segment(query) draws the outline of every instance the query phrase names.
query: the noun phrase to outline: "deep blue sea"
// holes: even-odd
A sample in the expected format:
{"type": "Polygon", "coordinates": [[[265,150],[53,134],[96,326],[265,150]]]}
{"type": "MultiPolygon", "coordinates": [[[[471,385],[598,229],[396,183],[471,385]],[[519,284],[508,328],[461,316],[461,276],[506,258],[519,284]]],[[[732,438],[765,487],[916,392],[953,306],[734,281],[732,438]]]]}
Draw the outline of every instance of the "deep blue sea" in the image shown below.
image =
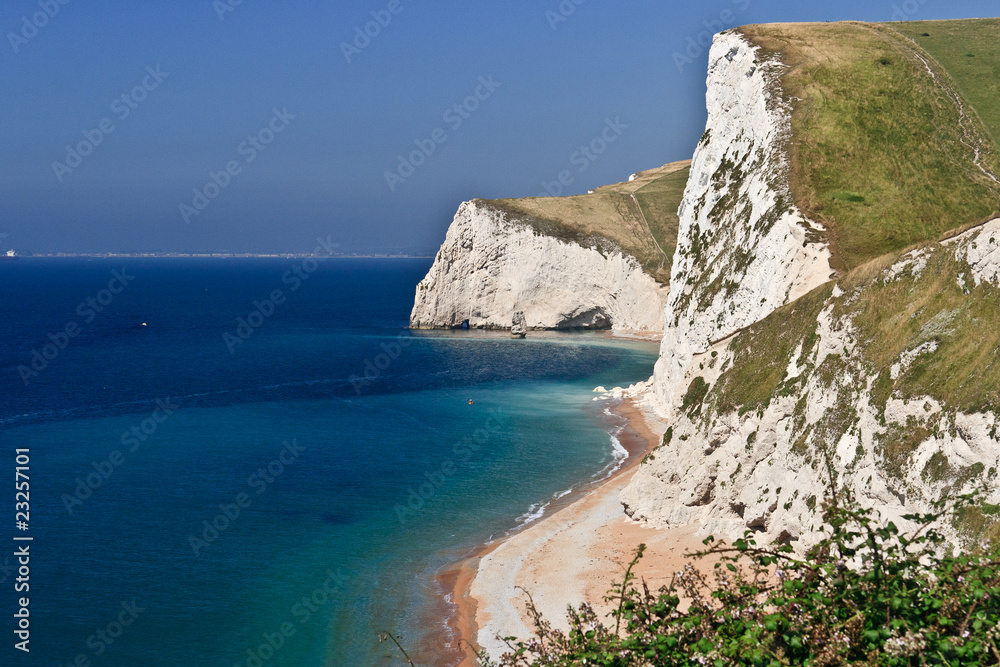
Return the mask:
{"type": "Polygon", "coordinates": [[[511,530],[564,491],[605,473],[615,464],[614,422],[592,398],[595,385],[627,385],[651,375],[656,346],[609,339],[598,334],[534,334],[522,341],[480,332],[409,332],[406,326],[416,284],[430,266],[430,260],[329,260],[314,267],[292,259],[27,259],[0,263],[0,542],[0,606],[4,611],[0,664],[154,667],[355,666],[404,664],[392,645],[377,642],[378,631],[391,630],[427,665],[443,630],[436,573],[474,546],[511,530]],[[15,529],[15,453],[29,450],[30,518],[26,531],[15,529]],[[14,649],[19,597],[29,597],[30,655],[14,649]],[[16,548],[29,544],[27,592],[17,592],[16,548]]]}

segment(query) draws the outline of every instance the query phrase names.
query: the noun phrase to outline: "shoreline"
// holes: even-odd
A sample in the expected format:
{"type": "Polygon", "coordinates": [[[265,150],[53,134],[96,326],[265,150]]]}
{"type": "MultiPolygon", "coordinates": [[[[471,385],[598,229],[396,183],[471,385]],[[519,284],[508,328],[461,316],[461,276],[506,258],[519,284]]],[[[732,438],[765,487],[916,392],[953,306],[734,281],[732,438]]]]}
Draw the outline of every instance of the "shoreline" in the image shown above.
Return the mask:
{"type": "Polygon", "coordinates": [[[654,588],[664,584],[684,563],[683,553],[702,547],[690,528],[666,530],[650,528],[630,521],[617,498],[646,455],[659,444],[660,438],[636,399],[628,398],[609,409],[624,423],[616,437],[629,454],[610,476],[588,483],[556,502],[545,516],[488,544],[480,545],[452,566],[440,572],[436,580],[443,593],[443,605],[448,609],[446,626],[449,638],[444,651],[449,666],[473,667],[479,663],[474,652],[485,648],[496,657],[504,646],[491,635],[514,635],[526,641],[531,633],[524,610],[525,595],[517,587],[529,589],[539,610],[555,628],[565,629],[565,605],[589,602],[602,617],[610,610],[603,597],[631,559],[638,544],[645,543],[650,546],[636,571],[654,588]]]}
{"type": "Polygon", "coordinates": [[[509,540],[544,524],[549,520],[632,469],[659,443],[659,438],[650,433],[650,438],[643,437],[632,428],[633,421],[627,411],[632,412],[645,424],[645,420],[630,398],[620,399],[609,408],[612,415],[622,420],[622,429],[615,437],[628,454],[606,477],[586,481],[563,496],[552,499],[546,507],[548,511],[537,520],[515,527],[488,542],[476,546],[439,573],[436,578],[443,604],[438,606],[445,611],[445,626],[448,637],[441,655],[450,667],[476,667],[478,662],[476,653],[482,648],[478,642],[479,629],[476,622],[479,601],[469,594],[478,571],[480,560],[502,546],[509,540]]]}

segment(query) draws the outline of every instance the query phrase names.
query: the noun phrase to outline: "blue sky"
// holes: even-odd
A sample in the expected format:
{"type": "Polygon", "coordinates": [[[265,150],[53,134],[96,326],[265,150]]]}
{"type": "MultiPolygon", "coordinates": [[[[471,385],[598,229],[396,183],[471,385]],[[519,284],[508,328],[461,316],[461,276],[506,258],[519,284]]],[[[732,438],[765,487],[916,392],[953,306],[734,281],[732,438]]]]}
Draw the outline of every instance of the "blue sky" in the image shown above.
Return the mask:
{"type": "Polygon", "coordinates": [[[675,2],[583,0],[464,1],[366,0],[277,2],[264,0],[103,0],[5,0],[0,11],[0,234],[0,245],[38,252],[165,251],[312,251],[318,236],[329,237],[345,250],[398,248],[434,252],[458,204],[465,199],[538,195],[567,168],[575,175],[565,194],[628,178],[629,173],[689,157],[704,128],[705,41],[709,32],[739,24],[782,21],[926,19],[997,15],[995,1],[916,0],[819,2],[746,0],[675,2]],[[602,153],[581,157],[577,150],[601,135],[614,138],[602,153]]]}

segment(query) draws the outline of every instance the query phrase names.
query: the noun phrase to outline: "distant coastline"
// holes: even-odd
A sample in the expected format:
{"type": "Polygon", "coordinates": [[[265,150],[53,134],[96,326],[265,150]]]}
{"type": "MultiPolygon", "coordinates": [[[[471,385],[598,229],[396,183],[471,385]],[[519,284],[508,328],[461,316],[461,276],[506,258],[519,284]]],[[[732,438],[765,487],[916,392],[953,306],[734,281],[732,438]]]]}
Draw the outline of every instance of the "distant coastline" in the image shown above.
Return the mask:
{"type": "Polygon", "coordinates": [[[243,258],[298,258],[321,257],[325,259],[433,259],[435,255],[383,253],[353,254],[280,253],[65,253],[33,253],[29,255],[18,255],[22,258],[71,258],[75,257],[98,258],[243,258]]]}

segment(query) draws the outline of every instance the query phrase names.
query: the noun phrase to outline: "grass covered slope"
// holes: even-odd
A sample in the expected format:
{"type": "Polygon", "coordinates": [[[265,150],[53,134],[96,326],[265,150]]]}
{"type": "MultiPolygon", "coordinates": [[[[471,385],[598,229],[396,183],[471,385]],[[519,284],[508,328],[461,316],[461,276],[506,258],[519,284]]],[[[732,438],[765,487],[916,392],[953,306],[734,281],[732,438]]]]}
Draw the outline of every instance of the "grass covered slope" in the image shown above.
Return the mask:
{"type": "Polygon", "coordinates": [[[927,252],[921,260],[894,279],[871,279],[864,271],[841,284],[856,298],[839,302],[833,317],[849,318],[857,330],[859,352],[868,366],[880,374],[876,397],[881,404],[890,393],[906,400],[928,395],[950,408],[970,413],[997,410],[1000,405],[1000,291],[990,282],[976,283],[966,262],[951,252],[927,252]],[[920,354],[893,380],[890,368],[909,350],[919,350],[922,346],[928,351],[920,354]]]}
{"type": "Polygon", "coordinates": [[[481,205],[506,213],[512,222],[529,225],[539,233],[591,247],[605,248],[607,241],[638,260],[645,271],[660,283],[668,284],[677,235],[679,220],[677,214],[690,169],[690,161],[681,161],[639,173],[631,181],[600,187],[590,194],[565,197],[481,200],[481,205]]]}
{"type": "Polygon", "coordinates": [[[990,134],[995,144],[1000,144],[1000,56],[1000,18],[987,19],[909,22],[892,25],[896,30],[914,41],[937,61],[947,72],[958,89],[973,107],[990,134]]]}
{"type": "MultiPolygon", "coordinates": [[[[732,362],[705,393],[702,417],[764,410],[781,397],[800,396],[790,434],[801,446],[830,447],[858,427],[858,400],[865,393],[884,424],[887,400],[931,399],[947,414],[996,412],[1000,407],[1000,294],[996,281],[980,280],[960,246],[990,254],[1000,243],[1000,233],[970,242],[969,237],[997,227],[994,222],[941,245],[934,242],[997,216],[1000,205],[1000,186],[987,175],[1000,173],[997,148],[991,135],[1000,131],[1000,53],[994,36],[1000,34],[1000,19],[926,22],[888,26],[856,23],[752,26],[744,30],[752,39],[791,67],[782,78],[783,94],[792,107],[792,190],[801,206],[827,225],[837,264],[846,272],[835,288],[827,284],[736,335],[729,344],[732,362]],[[819,356],[815,364],[805,360],[817,355],[820,312],[826,309],[833,328],[849,331],[850,347],[819,356]],[[806,430],[804,416],[810,384],[834,399],[826,417],[806,430]]],[[[932,433],[918,429],[906,434],[887,431],[880,452],[888,469],[905,469],[915,446],[932,433]]]]}
{"type": "MultiPolygon", "coordinates": [[[[858,406],[869,404],[881,426],[886,427],[888,399],[923,405],[923,418],[887,428],[875,436],[880,464],[892,477],[903,478],[921,441],[939,434],[942,413],[953,430],[956,414],[993,414],[1000,410],[1000,298],[995,275],[988,280],[970,264],[969,256],[993,252],[1000,243],[1000,221],[995,221],[942,244],[928,244],[916,250],[878,258],[848,273],[840,282],[825,285],[736,335],[727,346],[732,356],[716,382],[704,392],[698,416],[705,425],[723,414],[763,412],[775,401],[788,396],[800,396],[787,436],[798,443],[794,449],[811,461],[819,461],[823,452],[830,453],[846,432],[860,435],[858,406]],[[806,426],[806,407],[819,401],[818,395],[834,396],[821,420],[806,426]],[[820,336],[820,312],[825,310],[842,340],[833,347],[820,336]],[[817,345],[825,346],[825,353],[817,355],[817,345]]],[[[930,481],[963,484],[986,471],[983,467],[964,468],[942,456],[932,459],[920,474],[930,481]]]]}
{"type": "Polygon", "coordinates": [[[900,254],[878,259],[853,271],[837,283],[842,295],[831,299],[833,283],[825,285],[736,335],[729,345],[735,357],[706,398],[711,414],[764,409],[776,398],[797,393],[808,376],[819,373],[832,385],[857,372],[855,388],[865,386],[864,376],[877,378],[871,389],[876,406],[884,410],[886,400],[890,395],[905,401],[928,396],[949,409],[970,413],[998,410],[1000,403],[1000,292],[990,281],[976,285],[967,262],[943,248],[921,252],[918,260],[907,262],[900,254]],[[817,318],[822,309],[830,307],[833,321],[848,324],[854,342],[847,361],[842,351],[824,358],[825,367],[798,363],[799,374],[788,374],[793,357],[807,358],[817,342],[817,318]],[[900,270],[888,271],[895,260],[905,262],[900,270]],[[909,362],[901,364],[893,377],[893,366],[908,358],[909,362]],[[906,352],[922,350],[911,357],[906,352]]]}
{"type": "MultiPolygon", "coordinates": [[[[812,218],[826,225],[835,267],[847,271],[873,258],[942,236],[949,230],[990,219],[1000,208],[1000,187],[977,167],[977,148],[982,166],[991,173],[1000,173],[996,147],[973,110],[987,103],[978,99],[975,107],[960,95],[943,69],[901,33],[882,25],[849,22],[825,24],[776,24],[749,26],[739,29],[770,57],[776,57],[788,67],[781,79],[780,98],[791,106],[791,134],[788,145],[792,166],[789,187],[797,204],[812,218]]],[[[984,48],[980,66],[999,62],[984,48]]],[[[979,24],[972,20],[966,30],[980,30],[979,24]]]]}

